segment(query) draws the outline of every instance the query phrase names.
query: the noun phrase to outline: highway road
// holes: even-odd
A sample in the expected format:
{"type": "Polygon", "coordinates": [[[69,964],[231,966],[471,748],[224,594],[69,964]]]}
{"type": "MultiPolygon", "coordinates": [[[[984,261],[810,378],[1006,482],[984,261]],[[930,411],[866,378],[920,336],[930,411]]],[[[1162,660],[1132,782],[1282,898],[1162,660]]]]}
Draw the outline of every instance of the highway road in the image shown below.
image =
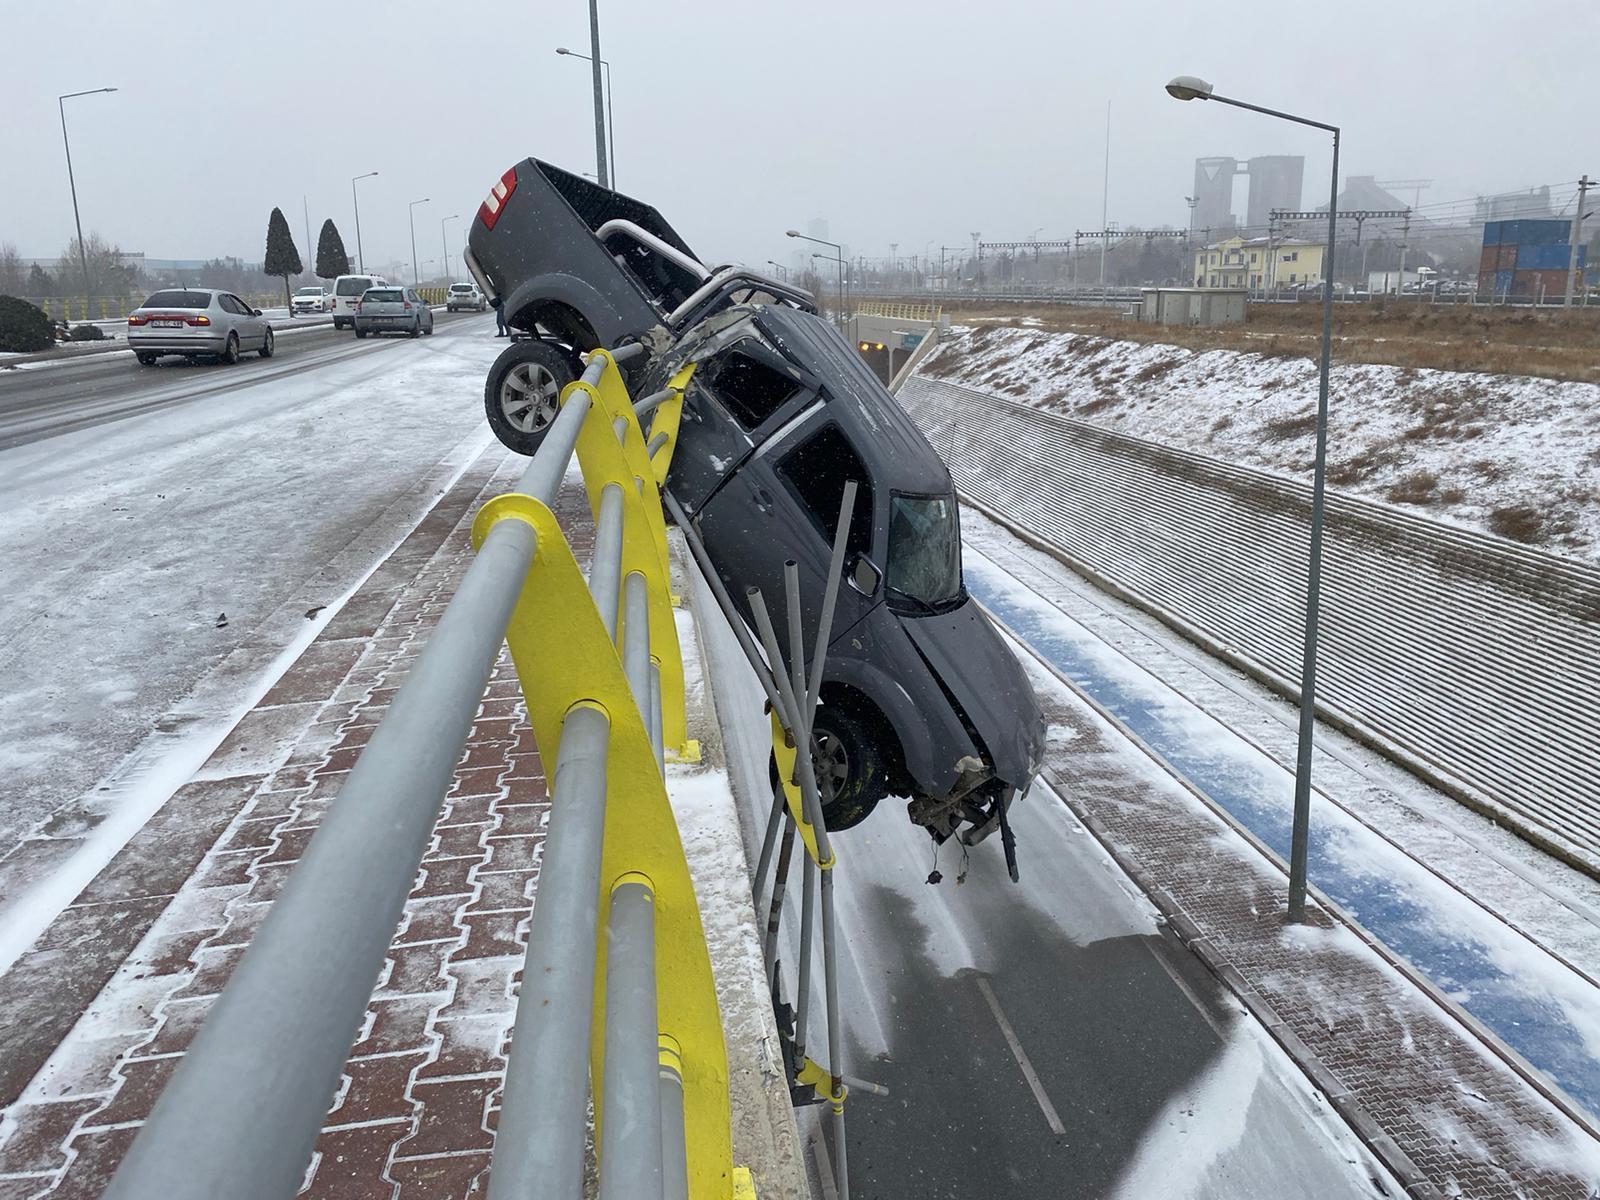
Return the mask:
{"type": "Polygon", "coordinates": [[[191,690],[226,658],[262,668],[300,636],[308,614],[334,601],[380,558],[463,464],[492,441],[483,416],[482,380],[500,348],[491,316],[440,314],[434,337],[360,340],[325,328],[282,336],[272,360],[248,357],[231,367],[172,359],[144,368],[123,350],[30,369],[0,370],[0,602],[0,776],[0,855],[36,822],[91,797],[91,811],[68,820],[87,823],[116,798],[104,780],[154,727],[188,728],[204,714],[191,690]]]}
{"type": "MultiPolygon", "coordinates": [[[[268,361],[248,352],[235,366],[166,356],[150,367],[139,365],[131,352],[123,350],[76,356],[52,362],[0,369],[0,449],[219,395],[245,385],[293,377],[357,355],[378,353],[398,339],[389,337],[357,340],[351,330],[335,330],[329,325],[301,326],[286,319],[275,324],[276,354],[268,361]]],[[[439,333],[478,314],[449,314],[441,310],[435,315],[439,333]]]]}
{"type": "MultiPolygon", "coordinates": [[[[1175,1200],[1375,1197],[1396,1186],[1294,1066],[1190,953],[1165,934],[1148,902],[1057,798],[1042,786],[1013,812],[1022,857],[1020,886],[1007,881],[998,844],[980,845],[964,864],[958,847],[935,848],[890,799],[857,829],[836,837],[841,989],[850,1073],[890,1087],[889,1097],[853,1094],[847,1116],[851,1195],[884,1199],[1065,1197],[1175,1200]],[[937,863],[943,882],[925,882],[937,863]]],[[[741,803],[752,864],[769,805],[762,694],[724,624],[711,616],[702,625],[729,769],[741,803]]],[[[1065,702],[1059,684],[1034,666],[1033,675],[1047,710],[1065,702]]],[[[787,919],[785,969],[792,1001],[798,922],[787,919]]],[[[819,1013],[812,1019],[808,1054],[827,1058],[819,1013]]],[[[811,1138],[813,1153],[825,1159],[832,1138],[811,1138]]],[[[702,612],[716,612],[702,583],[696,596],[702,612]]],[[[798,908],[797,867],[788,894],[798,908]]]]}

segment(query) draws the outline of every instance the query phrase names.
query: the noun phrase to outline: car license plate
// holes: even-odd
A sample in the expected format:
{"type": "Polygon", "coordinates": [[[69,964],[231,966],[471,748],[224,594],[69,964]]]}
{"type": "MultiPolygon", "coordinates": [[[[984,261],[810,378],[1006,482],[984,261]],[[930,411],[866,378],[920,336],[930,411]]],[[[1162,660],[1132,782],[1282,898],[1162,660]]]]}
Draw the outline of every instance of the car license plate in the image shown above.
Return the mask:
{"type": "Polygon", "coordinates": [[[150,322],[152,327],[161,328],[182,328],[183,324],[182,320],[154,320],[150,322]]]}

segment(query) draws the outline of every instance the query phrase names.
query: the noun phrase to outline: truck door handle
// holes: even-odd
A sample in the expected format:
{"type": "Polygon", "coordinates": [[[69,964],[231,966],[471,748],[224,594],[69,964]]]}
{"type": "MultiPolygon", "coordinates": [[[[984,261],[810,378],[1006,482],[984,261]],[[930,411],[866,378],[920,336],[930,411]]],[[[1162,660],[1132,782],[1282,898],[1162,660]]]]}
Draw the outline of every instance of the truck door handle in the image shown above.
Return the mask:
{"type": "Polygon", "coordinates": [[[770,514],[775,506],[771,493],[758,484],[752,491],[752,498],[755,505],[761,512],[770,514]]]}

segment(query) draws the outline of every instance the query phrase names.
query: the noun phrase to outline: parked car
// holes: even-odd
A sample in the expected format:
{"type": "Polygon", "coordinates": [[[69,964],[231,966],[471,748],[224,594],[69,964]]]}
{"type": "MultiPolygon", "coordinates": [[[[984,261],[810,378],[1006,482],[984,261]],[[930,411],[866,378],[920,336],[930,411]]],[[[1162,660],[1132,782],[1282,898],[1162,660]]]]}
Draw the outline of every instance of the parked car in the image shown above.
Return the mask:
{"type": "Polygon", "coordinates": [[[462,309],[469,309],[480,313],[486,311],[488,306],[486,298],[476,285],[471,283],[458,283],[450,285],[446,297],[446,307],[448,312],[455,312],[462,309]]]}
{"type": "Polygon", "coordinates": [[[352,317],[356,338],[364,338],[371,334],[390,332],[403,332],[414,338],[425,334],[432,335],[434,328],[434,317],[430,307],[412,288],[393,286],[369,288],[355,305],[352,317]]]}
{"type": "Polygon", "coordinates": [[[304,313],[323,313],[328,311],[329,295],[328,290],[320,286],[307,286],[296,290],[291,299],[291,315],[300,315],[304,313]]]}
{"type": "Polygon", "coordinates": [[[355,307],[367,289],[377,286],[386,286],[388,281],[380,275],[346,275],[338,277],[335,281],[329,309],[334,315],[333,324],[335,328],[353,327],[355,307]]]}
{"type": "Polygon", "coordinates": [[[639,339],[652,350],[643,366],[630,365],[635,392],[648,395],[690,360],[699,364],[685,393],[682,423],[666,487],[702,540],[716,572],[738,604],[755,585],[772,605],[781,603],[785,559],[799,565],[804,625],[816,629],[835,523],[847,479],[858,482],[858,494],[814,734],[826,820],[837,830],[863,821],[886,794],[909,797],[908,814],[939,842],[956,833],[971,843],[995,829],[1003,808],[1028,789],[1041,763],[1046,726],[1019,661],[963,586],[957,501],[950,475],[921,432],[804,291],[737,267],[708,270],[653,208],[531,158],[507,171],[478,213],[468,237],[467,262],[485,295],[504,303],[506,322],[527,336],[502,352],[486,381],[486,414],[502,443],[525,454],[536,450],[583,351],[639,339]]]}
{"type": "Polygon", "coordinates": [[[275,348],[273,328],[259,309],[254,309],[234,294],[211,288],[162,289],[149,296],[128,318],[127,343],[142,365],[153,365],[161,355],[176,354],[192,358],[213,357],[224,363],[236,363],[242,352],[255,351],[264,359],[272,356],[275,348]]]}

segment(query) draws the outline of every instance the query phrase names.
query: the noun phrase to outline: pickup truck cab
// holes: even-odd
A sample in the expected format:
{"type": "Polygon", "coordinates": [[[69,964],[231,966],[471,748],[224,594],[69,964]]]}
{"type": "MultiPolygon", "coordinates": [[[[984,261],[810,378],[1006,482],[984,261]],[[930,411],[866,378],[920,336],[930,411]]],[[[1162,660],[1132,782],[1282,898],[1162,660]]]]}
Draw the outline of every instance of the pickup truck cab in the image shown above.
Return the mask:
{"type": "Polygon", "coordinates": [[[503,303],[506,322],[525,336],[502,353],[486,380],[485,411],[498,437],[513,450],[534,452],[584,351],[640,340],[651,353],[630,369],[636,395],[657,390],[686,363],[698,364],[685,393],[678,442],[665,483],[737,604],[754,585],[771,604],[781,603],[784,560],[799,564],[804,628],[818,626],[833,532],[847,479],[859,485],[842,587],[832,630],[813,744],[828,826],[842,830],[863,821],[886,794],[906,796],[909,817],[939,841],[957,833],[970,844],[994,830],[1005,807],[1030,786],[1042,757],[1045,724],[1022,667],[962,585],[958,507],[950,474],[922,434],[840,333],[819,315],[809,293],[738,267],[706,268],[653,208],[529,158],[507,172],[480,210],[468,236],[467,264],[485,293],[503,303]]]}

